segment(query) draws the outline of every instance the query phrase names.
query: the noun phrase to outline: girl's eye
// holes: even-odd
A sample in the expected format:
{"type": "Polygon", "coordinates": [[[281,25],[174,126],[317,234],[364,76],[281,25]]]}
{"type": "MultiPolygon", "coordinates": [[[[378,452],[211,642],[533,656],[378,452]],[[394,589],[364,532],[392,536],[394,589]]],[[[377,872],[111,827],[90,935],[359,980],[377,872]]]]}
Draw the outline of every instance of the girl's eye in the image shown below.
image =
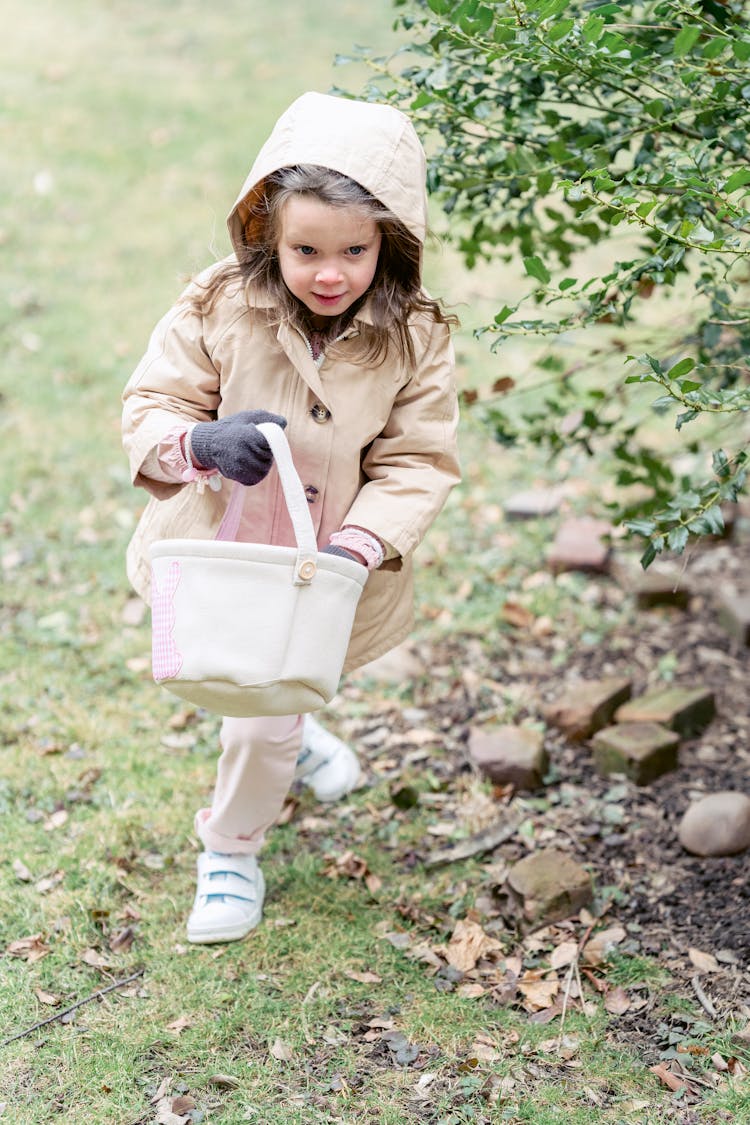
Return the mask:
{"type": "Polygon", "coordinates": [[[308,245],[298,246],[298,252],[304,256],[309,256],[314,254],[314,248],[308,245]]]}
{"type": "Polygon", "coordinates": [[[353,246],[349,248],[349,254],[352,256],[359,256],[365,252],[365,247],[361,246],[353,246]]]}

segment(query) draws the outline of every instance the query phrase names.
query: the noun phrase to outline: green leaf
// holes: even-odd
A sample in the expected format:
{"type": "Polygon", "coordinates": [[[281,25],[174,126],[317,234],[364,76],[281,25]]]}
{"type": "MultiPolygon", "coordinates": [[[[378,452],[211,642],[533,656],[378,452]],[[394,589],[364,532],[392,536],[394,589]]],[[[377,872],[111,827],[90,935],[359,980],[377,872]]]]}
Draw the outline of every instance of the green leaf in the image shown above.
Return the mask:
{"type": "Polygon", "coordinates": [[[667,545],[669,549],[681,554],[687,543],[689,533],[686,527],[681,525],[672,528],[669,533],[667,539],[667,545]]]}
{"type": "Polygon", "coordinates": [[[728,178],[724,186],[724,191],[729,194],[750,182],[750,170],[744,168],[736,171],[728,178]]]}
{"type": "Polygon", "coordinates": [[[585,42],[591,43],[597,41],[601,36],[605,26],[605,21],[598,15],[591,15],[583,26],[582,31],[582,36],[585,42]]]}
{"type": "Polygon", "coordinates": [[[647,537],[651,535],[655,529],[655,524],[653,520],[643,519],[626,520],[626,527],[630,532],[647,537]]]}
{"type": "Polygon", "coordinates": [[[737,40],[732,43],[732,49],[735,56],[739,61],[747,61],[750,57],[750,41],[746,40],[737,40]]]}
{"type": "Polygon", "coordinates": [[[647,113],[656,119],[660,119],[663,117],[667,107],[667,103],[661,98],[656,98],[647,102],[644,107],[647,113]]]}
{"type": "Polygon", "coordinates": [[[673,380],[677,379],[693,370],[696,364],[692,357],[686,357],[671,366],[667,373],[669,378],[673,380]]]}
{"type": "Polygon", "coordinates": [[[641,557],[640,561],[641,565],[644,570],[649,567],[656,557],[658,552],[653,541],[647,544],[647,546],[641,557]]]}
{"type": "Polygon", "coordinates": [[[575,20],[572,18],[566,18],[553,25],[549,28],[548,35],[549,39],[554,42],[560,41],[568,35],[575,25],[575,20]]]}
{"type": "Polygon", "coordinates": [[[674,41],[673,52],[676,57],[682,57],[689,53],[700,37],[701,33],[701,28],[694,25],[688,25],[679,32],[674,41]]]}
{"type": "Polygon", "coordinates": [[[528,256],[523,259],[524,264],[527,274],[545,285],[550,284],[551,276],[546,266],[538,256],[528,256]]]}
{"type": "Polygon", "coordinates": [[[499,326],[503,324],[512,314],[515,310],[505,304],[502,309],[494,316],[494,323],[499,326]]]}

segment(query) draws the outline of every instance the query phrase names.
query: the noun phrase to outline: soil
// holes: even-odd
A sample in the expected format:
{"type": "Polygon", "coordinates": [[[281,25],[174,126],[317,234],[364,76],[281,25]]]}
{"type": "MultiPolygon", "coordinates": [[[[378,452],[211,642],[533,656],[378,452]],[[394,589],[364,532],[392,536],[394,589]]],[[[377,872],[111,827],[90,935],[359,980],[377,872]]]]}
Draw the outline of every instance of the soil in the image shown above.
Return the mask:
{"type": "MultiPolygon", "coordinates": [[[[628,570],[591,578],[587,597],[618,623],[602,640],[575,642],[575,618],[561,619],[544,635],[503,624],[485,638],[455,636],[413,650],[429,671],[417,688],[412,709],[394,707],[386,715],[351,721],[348,732],[376,747],[378,725],[386,724],[395,738],[417,725],[443,731],[445,752],[428,763],[448,793],[472,772],[466,748],[471,727],[501,717],[509,695],[520,704],[513,721],[541,720],[544,704],[557,697],[568,680],[623,676],[633,680],[633,696],[667,682],[712,690],[718,714],[701,736],[681,742],[678,769],[641,788],[621,777],[601,777],[595,772],[587,743],[572,745],[558,732],[547,730],[545,737],[553,769],[544,789],[533,794],[496,791],[497,800],[519,808],[535,828],[535,846],[563,848],[592,872],[601,897],[611,896],[606,919],[623,925],[629,935],[624,951],[656,960],[666,970],[667,988],[684,995],[704,1018],[750,1017],[750,886],[747,854],[707,859],[686,854],[676,838],[679,822],[688,805],[699,796],[728,789],[750,792],[750,716],[748,684],[749,649],[730,638],[717,619],[716,593],[731,584],[748,589],[750,542],[717,542],[694,551],[682,565],[693,593],[688,608],[636,609],[628,570]],[[718,961],[717,971],[701,976],[690,958],[690,949],[710,954],[718,961]]],[[[623,1040],[638,1041],[643,1052],[656,1043],[656,1026],[665,1016],[652,1004],[618,1018],[616,1035],[623,1040]]],[[[483,859],[511,864],[530,852],[529,840],[515,836],[483,859]]],[[[425,838],[424,848],[401,859],[406,868],[425,858],[437,841],[425,838]]],[[[450,804],[439,809],[443,819],[450,813],[450,804]]]]}

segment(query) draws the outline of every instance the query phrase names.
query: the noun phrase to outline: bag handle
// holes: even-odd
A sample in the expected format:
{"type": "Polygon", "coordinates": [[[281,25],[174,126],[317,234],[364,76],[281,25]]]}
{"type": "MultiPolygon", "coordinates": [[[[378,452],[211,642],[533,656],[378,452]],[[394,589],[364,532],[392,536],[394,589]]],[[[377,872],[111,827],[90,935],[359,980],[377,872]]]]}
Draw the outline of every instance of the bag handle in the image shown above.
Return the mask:
{"type": "MultiPolygon", "coordinates": [[[[309,585],[317,570],[317,542],[308,504],[303,487],[294,465],[287,438],[282,427],[272,421],[257,424],[258,430],[262,432],[271,448],[279,474],[285,501],[292,523],[297,547],[293,583],[297,585],[309,585]]],[[[235,540],[239,526],[245,494],[245,487],[235,482],[227,508],[216,538],[224,541],[235,540]]]]}

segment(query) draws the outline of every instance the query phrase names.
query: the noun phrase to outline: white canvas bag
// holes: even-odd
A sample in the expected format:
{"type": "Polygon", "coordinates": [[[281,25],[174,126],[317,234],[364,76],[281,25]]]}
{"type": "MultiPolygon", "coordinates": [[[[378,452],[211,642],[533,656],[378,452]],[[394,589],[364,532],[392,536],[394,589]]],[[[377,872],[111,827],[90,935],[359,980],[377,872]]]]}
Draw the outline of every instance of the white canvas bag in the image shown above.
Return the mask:
{"type": "MultiPolygon", "coordinates": [[[[296,548],[231,541],[183,539],[160,540],[151,545],[153,673],[155,681],[182,698],[221,715],[238,716],[295,714],[319,709],[332,698],[337,689],[358,601],[368,575],[366,568],[350,559],[319,553],[305,492],[295,469],[284,430],[273,422],[258,424],[272,448],[297,544],[296,548]]],[[[244,488],[236,484],[219,534],[237,535],[244,488]]]]}

